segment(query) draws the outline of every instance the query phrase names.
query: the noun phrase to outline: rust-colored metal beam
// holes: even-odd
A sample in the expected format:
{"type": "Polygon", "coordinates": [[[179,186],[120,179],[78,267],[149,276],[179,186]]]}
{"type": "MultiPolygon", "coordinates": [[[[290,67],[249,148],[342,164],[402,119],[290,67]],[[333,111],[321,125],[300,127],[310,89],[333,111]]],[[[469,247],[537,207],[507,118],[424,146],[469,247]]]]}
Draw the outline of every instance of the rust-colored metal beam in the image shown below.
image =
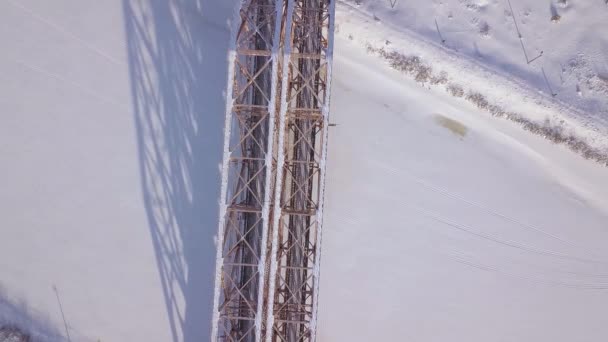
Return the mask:
{"type": "Polygon", "coordinates": [[[335,0],[248,0],[243,2],[240,12],[241,23],[236,32],[230,72],[233,78],[228,91],[218,246],[212,341],[315,341],[318,299],[319,267],[327,138],[335,0]]]}
{"type": "Polygon", "coordinates": [[[266,342],[285,341],[315,341],[316,331],[316,314],[318,302],[318,287],[327,133],[329,110],[329,87],[331,75],[331,62],[333,43],[334,0],[287,0],[285,41],[282,94],[279,117],[277,180],[274,201],[270,264],[268,310],[266,333],[266,342]]]}
{"type": "Polygon", "coordinates": [[[266,270],[268,251],[267,240],[274,178],[273,155],[275,127],[276,103],[278,88],[279,52],[281,23],[283,19],[283,0],[249,0],[243,2],[239,12],[240,22],[234,38],[235,45],[230,53],[230,74],[232,78],[227,94],[227,104],[222,182],[218,239],[218,251],[216,263],[216,282],[212,331],[212,341],[262,341],[265,314],[266,270]]]}

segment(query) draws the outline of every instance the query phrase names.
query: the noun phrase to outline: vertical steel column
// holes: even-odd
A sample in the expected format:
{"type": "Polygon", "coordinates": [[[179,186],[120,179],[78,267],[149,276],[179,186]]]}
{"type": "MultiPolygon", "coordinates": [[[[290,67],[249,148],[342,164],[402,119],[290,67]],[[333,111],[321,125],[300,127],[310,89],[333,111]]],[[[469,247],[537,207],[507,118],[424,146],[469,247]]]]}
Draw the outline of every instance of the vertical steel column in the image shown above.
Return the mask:
{"type": "Polygon", "coordinates": [[[334,0],[249,0],[243,2],[240,12],[240,25],[233,38],[236,43],[232,52],[227,104],[216,278],[212,341],[304,341],[315,340],[321,231],[329,107],[329,90],[333,44],[334,0]]]}
{"type": "Polygon", "coordinates": [[[263,320],[265,308],[264,295],[266,288],[267,247],[269,219],[273,178],[273,154],[278,73],[280,30],[283,17],[283,0],[250,0],[243,2],[240,12],[240,25],[233,38],[236,43],[230,53],[231,60],[227,101],[222,182],[218,239],[218,252],[216,262],[216,282],[212,331],[212,341],[260,341],[262,337],[263,320]]]}
{"type": "Polygon", "coordinates": [[[268,310],[266,341],[313,341],[315,337],[321,230],[321,223],[326,151],[329,97],[330,66],[333,43],[334,0],[288,0],[285,36],[285,54],[283,63],[282,96],[280,105],[278,146],[277,177],[274,202],[270,264],[268,310]]]}

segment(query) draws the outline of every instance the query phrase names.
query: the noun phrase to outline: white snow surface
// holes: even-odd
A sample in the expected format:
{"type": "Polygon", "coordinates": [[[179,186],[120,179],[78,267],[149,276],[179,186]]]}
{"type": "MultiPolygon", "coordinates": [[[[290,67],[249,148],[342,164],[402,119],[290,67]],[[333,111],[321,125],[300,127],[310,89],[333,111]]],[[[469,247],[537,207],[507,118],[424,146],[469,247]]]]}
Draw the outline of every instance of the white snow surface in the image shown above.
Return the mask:
{"type": "Polygon", "coordinates": [[[608,33],[608,5],[599,0],[554,0],[548,1],[510,0],[339,0],[337,33],[364,46],[382,47],[388,50],[419,57],[437,73],[446,72],[450,81],[485,95],[492,104],[496,104],[508,111],[514,111],[535,122],[549,122],[568,133],[584,138],[594,147],[608,152],[608,33]],[[562,18],[557,23],[550,20],[555,12],[562,18]],[[528,58],[524,54],[519,37],[520,33],[528,58]]]}
{"type": "MultiPolygon", "coordinates": [[[[73,341],[208,341],[212,310],[223,137],[230,29],[235,1],[6,0],[0,3],[0,77],[2,81],[0,101],[0,246],[0,322],[12,321],[54,341],[64,332],[56,288],[73,341]]],[[[608,249],[604,246],[608,235],[608,170],[503,120],[497,120],[440,90],[423,88],[364,51],[362,32],[381,40],[388,18],[355,32],[354,39],[349,41],[345,21],[357,22],[371,7],[350,11],[341,6],[334,57],[331,122],[327,167],[318,331],[318,341],[418,340],[423,341],[596,341],[608,338],[608,249]]],[[[555,26],[565,24],[572,13],[600,16],[580,1],[568,0],[572,7],[555,26]]],[[[561,113],[541,104],[548,115],[561,116],[586,129],[580,116],[561,113]]],[[[579,102],[565,98],[559,106],[578,106],[575,115],[590,105],[584,96],[579,102]]],[[[482,63],[491,75],[522,76],[482,63]]],[[[437,1],[418,2],[418,11],[440,8],[437,1]]],[[[403,13],[416,2],[399,0],[397,9],[403,13]]],[[[598,128],[604,123],[591,114],[584,121],[598,128]]],[[[497,11],[498,1],[485,1],[487,11],[497,11]]],[[[548,6],[526,1],[535,13],[548,6]]],[[[488,50],[487,55],[516,60],[488,50]]],[[[518,84],[534,86],[523,76],[518,84]]],[[[529,106],[537,105],[537,97],[530,97],[529,106]]],[[[462,63],[471,63],[463,51],[462,63]]]]}
{"type": "Polygon", "coordinates": [[[321,274],[319,341],[367,341],[386,340],[409,341],[593,341],[605,339],[608,333],[605,317],[608,300],[608,250],[604,243],[608,235],[608,170],[505,121],[496,119],[472,109],[469,103],[447,97],[425,89],[361,51],[357,43],[337,38],[332,99],[332,121],[339,124],[330,131],[321,274]]]}
{"type": "Polygon", "coordinates": [[[58,289],[73,341],[204,341],[209,339],[213,298],[218,207],[223,134],[229,30],[237,1],[69,0],[8,0],[0,2],[0,78],[2,82],[0,100],[0,209],[0,281],[11,299],[25,299],[31,309],[49,317],[63,333],[63,322],[52,285],[58,289]]]}

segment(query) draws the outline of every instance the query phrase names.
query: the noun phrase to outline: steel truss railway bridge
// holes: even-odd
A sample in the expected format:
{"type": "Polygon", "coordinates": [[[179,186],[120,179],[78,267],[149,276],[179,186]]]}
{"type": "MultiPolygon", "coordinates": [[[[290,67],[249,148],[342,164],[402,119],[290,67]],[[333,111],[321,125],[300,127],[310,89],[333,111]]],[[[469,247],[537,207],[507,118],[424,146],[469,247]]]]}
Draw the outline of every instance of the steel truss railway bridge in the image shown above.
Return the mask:
{"type": "Polygon", "coordinates": [[[315,341],[318,303],[319,271],[329,107],[335,0],[244,0],[240,12],[240,22],[233,38],[234,48],[231,52],[230,73],[232,80],[228,86],[217,262],[212,341],[315,341]]]}

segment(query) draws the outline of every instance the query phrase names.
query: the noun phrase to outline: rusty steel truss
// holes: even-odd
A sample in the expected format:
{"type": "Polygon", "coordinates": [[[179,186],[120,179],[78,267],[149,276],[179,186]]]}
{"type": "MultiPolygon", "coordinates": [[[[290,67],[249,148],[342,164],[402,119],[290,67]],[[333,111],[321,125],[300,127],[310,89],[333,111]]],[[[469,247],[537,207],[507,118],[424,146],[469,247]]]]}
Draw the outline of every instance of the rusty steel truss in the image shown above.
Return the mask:
{"type": "Polygon", "coordinates": [[[318,301],[319,267],[329,103],[335,0],[249,0],[243,2],[240,11],[240,25],[235,32],[235,49],[231,52],[230,81],[228,88],[217,261],[212,341],[315,341],[318,301]]]}

